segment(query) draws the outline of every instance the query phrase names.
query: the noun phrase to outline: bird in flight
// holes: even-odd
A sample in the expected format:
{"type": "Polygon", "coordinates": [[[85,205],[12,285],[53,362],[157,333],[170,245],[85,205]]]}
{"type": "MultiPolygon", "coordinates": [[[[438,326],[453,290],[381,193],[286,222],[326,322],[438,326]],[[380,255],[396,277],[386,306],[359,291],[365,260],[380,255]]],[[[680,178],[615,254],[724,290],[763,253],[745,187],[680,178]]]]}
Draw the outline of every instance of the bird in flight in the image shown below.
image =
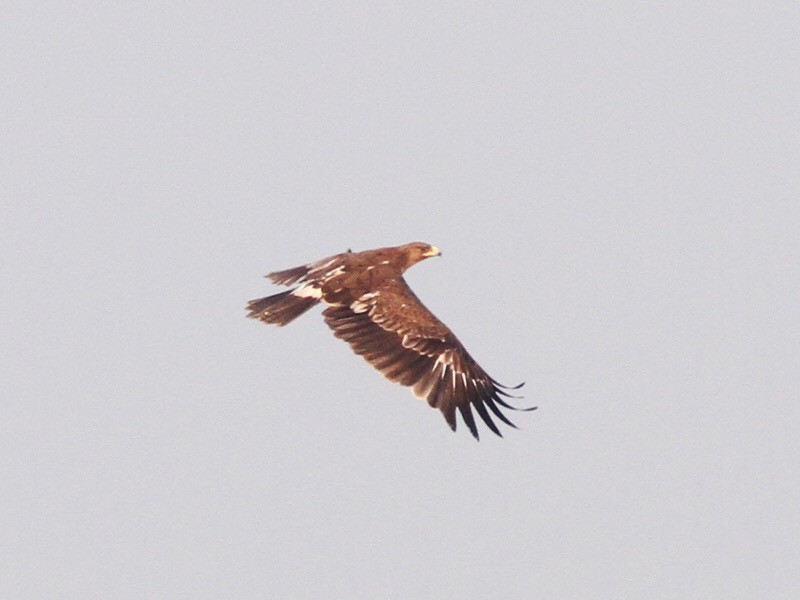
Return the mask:
{"type": "Polygon", "coordinates": [[[250,301],[247,306],[248,317],[279,326],[286,325],[320,302],[326,305],[323,317],[335,336],[347,342],[355,353],[361,356],[389,380],[412,388],[414,394],[442,412],[451,429],[456,431],[456,410],[474,437],[480,439],[472,408],[493,433],[502,436],[491,415],[510,426],[517,428],[501,411],[500,407],[513,410],[533,410],[537,407],[516,408],[503,399],[514,397],[507,390],[520,388],[522,384],[512,387],[504,386],[489,376],[470,355],[451,330],[424,306],[404,280],[403,273],[413,265],[427,258],[441,255],[440,249],[426,243],[415,242],[399,246],[356,252],[349,251],[299,267],[271,273],[265,277],[277,284],[295,287],[278,294],[250,301]]]}

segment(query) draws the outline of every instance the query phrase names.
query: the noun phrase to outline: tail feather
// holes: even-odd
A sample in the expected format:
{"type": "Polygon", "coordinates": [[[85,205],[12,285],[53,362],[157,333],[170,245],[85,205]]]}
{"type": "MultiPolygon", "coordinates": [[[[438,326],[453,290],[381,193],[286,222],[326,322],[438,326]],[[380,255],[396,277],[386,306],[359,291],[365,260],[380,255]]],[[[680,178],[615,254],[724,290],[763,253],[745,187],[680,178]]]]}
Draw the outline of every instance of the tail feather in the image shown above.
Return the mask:
{"type": "Polygon", "coordinates": [[[247,306],[248,312],[247,317],[256,319],[266,323],[284,326],[304,313],[317,303],[319,299],[312,297],[302,297],[293,295],[293,289],[270,296],[250,301],[247,306]]]}
{"type": "Polygon", "coordinates": [[[286,285],[292,285],[299,282],[305,278],[311,269],[312,268],[307,265],[302,266],[285,270],[271,273],[265,276],[277,284],[286,285]]]}

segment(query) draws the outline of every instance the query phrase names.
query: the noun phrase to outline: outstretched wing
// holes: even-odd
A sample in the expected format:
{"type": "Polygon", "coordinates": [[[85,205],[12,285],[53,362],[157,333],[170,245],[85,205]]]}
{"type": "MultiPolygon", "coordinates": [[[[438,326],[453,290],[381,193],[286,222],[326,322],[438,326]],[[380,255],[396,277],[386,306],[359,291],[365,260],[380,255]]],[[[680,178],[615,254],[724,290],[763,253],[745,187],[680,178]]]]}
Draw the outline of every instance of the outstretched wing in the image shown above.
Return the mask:
{"type": "Polygon", "coordinates": [[[501,411],[499,406],[514,410],[534,410],[513,408],[501,396],[511,397],[505,390],[512,389],[500,384],[489,376],[469,354],[453,333],[426,308],[402,278],[388,281],[379,287],[364,294],[349,306],[331,306],[323,312],[325,320],[336,336],[349,343],[353,350],[364,358],[390,380],[412,388],[414,394],[442,412],[451,429],[456,430],[456,409],[475,438],[479,438],[472,407],[495,434],[502,436],[489,411],[497,418],[511,427],[516,427],[501,411]]]}

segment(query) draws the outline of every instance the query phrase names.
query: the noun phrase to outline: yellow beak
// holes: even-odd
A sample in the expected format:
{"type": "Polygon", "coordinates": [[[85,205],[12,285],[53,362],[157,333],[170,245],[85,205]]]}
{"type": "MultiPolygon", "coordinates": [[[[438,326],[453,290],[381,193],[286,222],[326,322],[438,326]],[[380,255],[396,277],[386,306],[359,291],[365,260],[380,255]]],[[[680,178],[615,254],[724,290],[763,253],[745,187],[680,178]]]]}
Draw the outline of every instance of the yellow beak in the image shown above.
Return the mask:
{"type": "Polygon", "coordinates": [[[441,256],[441,251],[437,248],[438,247],[432,246],[422,255],[425,257],[441,256]]]}

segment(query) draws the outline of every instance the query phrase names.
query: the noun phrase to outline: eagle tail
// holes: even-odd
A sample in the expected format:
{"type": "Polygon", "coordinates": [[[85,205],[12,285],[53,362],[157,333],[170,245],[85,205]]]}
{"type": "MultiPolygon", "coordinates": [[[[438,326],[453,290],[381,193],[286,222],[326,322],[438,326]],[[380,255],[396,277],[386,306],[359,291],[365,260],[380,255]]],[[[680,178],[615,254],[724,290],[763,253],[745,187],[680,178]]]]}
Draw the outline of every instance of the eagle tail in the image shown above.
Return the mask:
{"type": "Polygon", "coordinates": [[[284,326],[303,314],[318,302],[318,298],[307,296],[299,296],[292,293],[296,290],[290,290],[278,294],[250,301],[247,306],[248,312],[247,317],[259,320],[266,323],[284,326]]]}
{"type": "Polygon", "coordinates": [[[311,269],[311,265],[306,265],[298,267],[271,273],[265,276],[277,284],[284,285],[292,285],[299,282],[305,278],[311,269]]]}

